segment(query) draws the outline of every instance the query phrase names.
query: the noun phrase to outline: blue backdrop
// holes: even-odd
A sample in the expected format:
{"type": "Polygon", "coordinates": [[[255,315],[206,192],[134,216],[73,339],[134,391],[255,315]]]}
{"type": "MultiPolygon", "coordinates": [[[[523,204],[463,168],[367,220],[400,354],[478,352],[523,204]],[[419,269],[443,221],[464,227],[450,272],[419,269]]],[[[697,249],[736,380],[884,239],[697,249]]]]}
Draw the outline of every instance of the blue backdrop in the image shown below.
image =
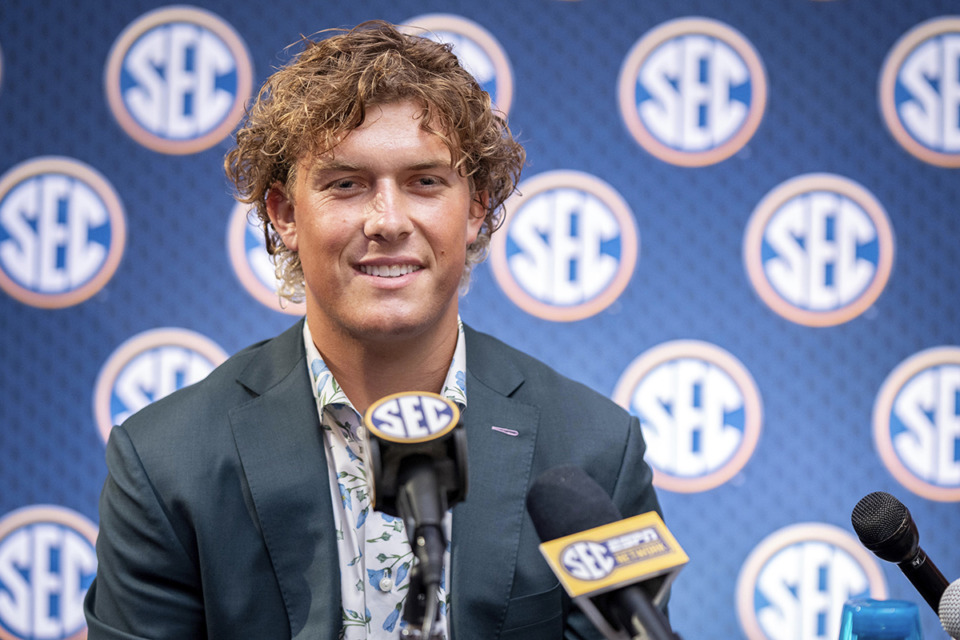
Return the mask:
{"type": "Polygon", "coordinates": [[[671,2],[386,0],[316,2],[208,0],[201,7],[143,1],[4,0],[0,10],[0,639],[84,637],[79,602],[93,574],[98,495],[105,475],[104,435],[124,414],[202,376],[227,355],[290,326],[299,308],[278,309],[259,240],[231,199],[221,163],[240,109],[299,35],[376,18],[416,24],[447,40],[492,94],[529,152],[522,190],[460,309],[465,322],[514,344],[627,406],[642,419],[667,523],[691,559],[675,582],[670,615],[684,638],[835,639],[842,602],[856,595],[920,602],[926,638],[947,637],[897,568],[864,552],[850,526],[851,508],[870,491],[890,491],[909,508],[920,528],[921,544],[950,580],[960,576],[960,294],[960,179],[960,7],[952,0],[675,0],[671,2]]]}

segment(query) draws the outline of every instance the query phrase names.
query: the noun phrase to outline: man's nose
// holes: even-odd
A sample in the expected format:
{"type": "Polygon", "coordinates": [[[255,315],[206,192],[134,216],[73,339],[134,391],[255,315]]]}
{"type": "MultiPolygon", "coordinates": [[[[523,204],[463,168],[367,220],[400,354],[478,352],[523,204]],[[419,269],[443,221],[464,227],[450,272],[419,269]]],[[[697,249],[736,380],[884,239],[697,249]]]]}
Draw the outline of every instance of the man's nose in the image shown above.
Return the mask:
{"type": "Polygon", "coordinates": [[[376,193],[370,203],[364,226],[364,232],[368,237],[381,239],[390,242],[401,239],[413,231],[409,200],[403,197],[402,191],[393,184],[378,185],[376,193]]]}

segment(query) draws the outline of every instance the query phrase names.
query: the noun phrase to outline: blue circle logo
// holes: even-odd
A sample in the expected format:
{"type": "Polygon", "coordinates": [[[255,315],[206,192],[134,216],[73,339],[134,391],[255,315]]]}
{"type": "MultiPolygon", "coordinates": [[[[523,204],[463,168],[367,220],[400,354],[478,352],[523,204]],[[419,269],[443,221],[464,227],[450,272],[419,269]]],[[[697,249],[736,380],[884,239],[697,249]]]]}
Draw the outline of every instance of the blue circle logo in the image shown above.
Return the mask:
{"type": "Polygon", "coordinates": [[[762,429],[762,402],[754,380],[742,363],[723,349],[705,342],[690,340],[679,340],[661,344],[642,354],[629,365],[618,381],[613,396],[616,402],[639,418],[645,440],[648,446],[646,459],[654,470],[654,485],[667,490],[685,493],[702,492],[723,484],[739,472],[752,457],[762,429]]]}
{"type": "Polygon", "coordinates": [[[212,147],[230,133],[243,115],[245,101],[251,92],[253,71],[246,45],[230,25],[211,12],[193,7],[174,6],[158,9],[144,15],[128,26],[116,40],[109,55],[105,74],[106,92],[111,110],[125,132],[145,147],[165,154],[190,154],[212,147]]]}
{"type": "Polygon", "coordinates": [[[889,374],[878,393],[873,412],[873,429],[876,446],[885,466],[903,486],[921,497],[942,502],[960,502],[960,389],[960,346],[943,346],[924,350],[906,359],[889,374]]]}
{"type": "Polygon", "coordinates": [[[113,426],[121,423],[127,418],[149,404],[181,388],[200,381],[227,358],[226,353],[217,345],[203,335],[185,329],[173,328],[158,328],[133,336],[118,347],[102,366],[95,385],[94,398],[94,415],[102,438],[105,443],[113,426]]]}
{"type": "Polygon", "coordinates": [[[76,160],[60,157],[40,157],[15,166],[0,178],[0,288],[25,304],[43,308],[62,308],[78,304],[100,291],[112,277],[120,262],[126,240],[126,223],[124,211],[116,192],[103,176],[92,168],[76,160]]]}
{"type": "Polygon", "coordinates": [[[960,167],[960,16],[949,16],[931,19],[916,26],[901,37],[888,54],[881,71],[879,86],[879,100],[882,114],[888,128],[899,144],[916,158],[933,165],[952,168],[960,167]]]}
{"type": "Polygon", "coordinates": [[[594,315],[606,308],[620,296],[632,276],[639,252],[639,238],[632,212],[623,197],[607,184],[590,175],[573,171],[555,171],[545,173],[524,182],[505,205],[506,215],[501,229],[493,235],[491,243],[491,265],[497,282],[511,300],[528,313],[549,320],[565,322],[583,319],[594,315]]]}
{"type": "Polygon", "coordinates": [[[727,25],[711,19],[694,17],[669,21],[650,31],[635,44],[623,62],[618,82],[619,105],[622,117],[630,133],[645,150],[663,161],[680,166],[697,167],[718,163],[739,151],[751,138],[760,124],[766,105],[767,83],[763,65],[753,46],[738,32],[727,25]]]}
{"type": "Polygon", "coordinates": [[[52,505],[33,505],[9,513],[0,520],[0,640],[81,640],[86,637],[86,625],[82,607],[84,598],[96,574],[97,560],[95,546],[98,530],[88,519],[68,509],[52,505]]]}
{"type": "Polygon", "coordinates": [[[747,640],[818,640],[838,637],[843,605],[848,599],[861,597],[886,598],[887,589],[882,570],[876,561],[851,534],[835,526],[819,523],[799,523],[776,531],[754,548],[741,568],[736,587],[737,613],[747,640]]]}
{"type": "Polygon", "coordinates": [[[746,228],[743,247],[743,258],[750,281],[761,298],[771,309],[788,320],[808,326],[831,326],[846,322],[862,314],[881,294],[890,276],[894,260],[894,235],[884,208],[864,187],[846,178],[830,174],[806,174],[784,182],[764,197],[753,212],[746,228]]]}

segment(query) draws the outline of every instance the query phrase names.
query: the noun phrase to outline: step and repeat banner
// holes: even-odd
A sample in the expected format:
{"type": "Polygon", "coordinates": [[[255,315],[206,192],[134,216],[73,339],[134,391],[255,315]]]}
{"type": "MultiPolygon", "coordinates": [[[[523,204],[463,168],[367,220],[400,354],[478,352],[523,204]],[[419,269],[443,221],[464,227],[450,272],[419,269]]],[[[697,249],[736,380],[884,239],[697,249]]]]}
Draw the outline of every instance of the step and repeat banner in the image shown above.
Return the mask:
{"type": "MultiPolygon", "coordinates": [[[[301,35],[376,18],[423,27],[453,48],[509,118],[529,157],[522,184],[462,307],[463,320],[529,352],[610,397],[641,418],[667,524],[692,560],[675,581],[670,617],[685,639],[815,640],[837,638],[842,603],[855,596],[922,601],[898,569],[864,550],[849,524],[852,507],[869,492],[888,491],[908,506],[920,530],[920,543],[950,581],[960,577],[960,119],[960,5],[954,0],[535,0],[204,1],[202,6],[149,1],[3,0],[0,14],[0,639],[84,638],[81,600],[96,571],[97,501],[105,475],[104,444],[112,425],[159,397],[202,378],[232,352],[286,329],[302,312],[300,305],[279,305],[263,240],[231,197],[221,163],[246,102],[301,35]]],[[[926,638],[946,637],[930,609],[922,611],[926,638]]]]}

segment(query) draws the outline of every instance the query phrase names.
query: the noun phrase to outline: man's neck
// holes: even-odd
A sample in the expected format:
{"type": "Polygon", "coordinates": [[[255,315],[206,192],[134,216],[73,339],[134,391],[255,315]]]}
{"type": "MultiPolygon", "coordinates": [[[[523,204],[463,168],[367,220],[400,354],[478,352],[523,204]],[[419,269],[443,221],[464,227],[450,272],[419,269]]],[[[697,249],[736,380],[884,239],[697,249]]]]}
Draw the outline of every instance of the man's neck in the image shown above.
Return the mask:
{"type": "Polygon", "coordinates": [[[323,325],[316,327],[310,321],[310,328],[314,343],[337,382],[358,412],[363,415],[370,404],[388,395],[405,391],[424,391],[440,393],[455,350],[459,334],[456,320],[439,330],[434,330],[422,335],[409,338],[391,338],[373,342],[336,332],[325,331],[323,325]]]}

